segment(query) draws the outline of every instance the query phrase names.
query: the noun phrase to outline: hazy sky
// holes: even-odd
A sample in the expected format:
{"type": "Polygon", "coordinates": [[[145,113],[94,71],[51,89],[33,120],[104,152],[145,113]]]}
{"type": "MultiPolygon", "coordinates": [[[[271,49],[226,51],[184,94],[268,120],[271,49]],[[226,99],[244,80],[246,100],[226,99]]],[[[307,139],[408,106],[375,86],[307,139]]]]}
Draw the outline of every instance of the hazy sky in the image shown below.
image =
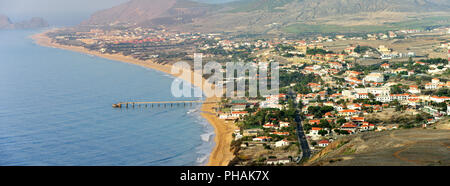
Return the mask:
{"type": "Polygon", "coordinates": [[[0,14],[4,14],[10,17],[12,21],[18,21],[31,18],[35,16],[38,17],[42,17],[46,19],[53,25],[70,25],[77,24],[83,20],[88,18],[92,13],[98,10],[104,9],[129,1],[127,0],[0,0],[0,14]]]}
{"type": "MultiPolygon", "coordinates": [[[[42,17],[48,21],[53,26],[58,26],[75,25],[88,18],[93,13],[98,10],[109,8],[116,5],[129,1],[130,0],[0,0],[0,14],[6,14],[13,22],[27,20],[33,17],[42,17]]],[[[235,0],[193,0],[203,2],[216,3],[233,1],[235,0]]]]}

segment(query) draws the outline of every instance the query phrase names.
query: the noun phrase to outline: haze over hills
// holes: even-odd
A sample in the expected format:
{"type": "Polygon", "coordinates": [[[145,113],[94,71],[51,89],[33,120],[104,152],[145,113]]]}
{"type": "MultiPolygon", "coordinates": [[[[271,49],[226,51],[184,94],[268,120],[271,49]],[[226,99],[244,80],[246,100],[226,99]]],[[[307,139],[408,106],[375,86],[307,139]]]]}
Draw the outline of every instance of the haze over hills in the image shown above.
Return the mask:
{"type": "Polygon", "coordinates": [[[93,14],[91,18],[82,24],[87,25],[114,24],[126,23],[144,26],[165,25],[174,29],[182,29],[190,31],[246,31],[250,30],[256,32],[278,31],[296,24],[333,24],[350,26],[359,25],[382,25],[386,23],[392,23],[420,19],[431,16],[449,16],[450,6],[450,0],[242,0],[221,4],[208,4],[186,0],[130,0],[132,1],[93,14]]]}
{"type": "Polygon", "coordinates": [[[0,29],[28,29],[35,28],[48,27],[49,25],[43,18],[35,17],[34,17],[27,21],[23,21],[15,23],[12,22],[7,16],[0,14],[0,29]]]}
{"type": "Polygon", "coordinates": [[[12,23],[9,18],[9,17],[0,14],[0,28],[7,28],[11,26],[12,24],[12,23]]]}
{"type": "Polygon", "coordinates": [[[106,24],[119,23],[142,24],[146,25],[159,24],[184,24],[188,22],[193,18],[205,16],[206,13],[213,10],[214,5],[205,4],[186,0],[133,0],[126,3],[116,6],[112,8],[94,13],[89,20],[82,23],[85,24],[106,24]]]}
{"type": "Polygon", "coordinates": [[[226,3],[230,2],[237,1],[239,0],[194,0],[194,1],[203,3],[214,4],[219,4],[226,3]]]}

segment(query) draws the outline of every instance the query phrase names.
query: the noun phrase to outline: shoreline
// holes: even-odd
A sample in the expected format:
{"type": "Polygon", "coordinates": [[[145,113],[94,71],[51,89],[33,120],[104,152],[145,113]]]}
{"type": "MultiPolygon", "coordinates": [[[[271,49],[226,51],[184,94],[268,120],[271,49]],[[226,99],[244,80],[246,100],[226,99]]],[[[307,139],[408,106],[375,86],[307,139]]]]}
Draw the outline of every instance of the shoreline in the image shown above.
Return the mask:
{"type": "MultiPolygon", "coordinates": [[[[202,104],[201,109],[201,116],[207,120],[209,124],[213,126],[215,135],[214,139],[215,143],[214,147],[209,157],[209,160],[206,166],[227,166],[230,161],[235,157],[230,150],[232,138],[232,134],[236,127],[232,124],[227,123],[223,120],[220,120],[213,109],[219,105],[215,104],[202,104]]],[[[142,66],[143,67],[154,69],[173,76],[178,77],[191,83],[192,85],[203,88],[202,86],[194,83],[193,79],[186,79],[171,73],[172,65],[165,65],[154,63],[150,61],[144,61],[133,58],[129,56],[124,56],[120,54],[105,54],[95,51],[90,51],[82,47],[70,46],[62,45],[52,42],[52,39],[46,36],[47,32],[55,31],[55,29],[51,29],[31,36],[31,37],[37,45],[73,51],[75,52],[93,55],[111,60],[142,66]]],[[[214,101],[220,101],[220,98],[216,97],[208,97],[204,100],[209,102],[214,101]]],[[[202,79],[203,83],[207,83],[205,79],[202,79]]]]}

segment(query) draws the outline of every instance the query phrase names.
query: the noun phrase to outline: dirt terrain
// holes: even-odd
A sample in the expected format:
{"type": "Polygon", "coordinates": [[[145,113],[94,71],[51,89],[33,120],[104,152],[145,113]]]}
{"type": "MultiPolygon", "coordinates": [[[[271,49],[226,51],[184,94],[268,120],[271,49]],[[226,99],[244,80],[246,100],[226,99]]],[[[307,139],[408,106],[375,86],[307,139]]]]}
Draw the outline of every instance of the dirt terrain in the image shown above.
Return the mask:
{"type": "MultiPolygon", "coordinates": [[[[447,51],[443,49],[439,49],[440,44],[444,42],[448,42],[450,39],[450,35],[446,34],[444,35],[437,33],[426,33],[424,34],[416,34],[405,40],[393,39],[395,40],[377,40],[373,41],[371,40],[349,40],[329,42],[323,45],[328,49],[337,52],[341,52],[346,48],[351,45],[355,46],[359,45],[364,46],[369,46],[373,48],[378,48],[381,44],[396,51],[402,53],[414,52],[418,56],[423,56],[429,54],[430,58],[447,58],[447,51]]],[[[407,58],[403,58],[401,59],[397,59],[397,61],[407,61],[407,58]]]]}
{"type": "Polygon", "coordinates": [[[369,132],[347,137],[336,141],[311,159],[306,165],[319,166],[439,166],[450,166],[450,130],[436,129],[406,129],[404,130],[398,130],[379,132],[369,132]]]}

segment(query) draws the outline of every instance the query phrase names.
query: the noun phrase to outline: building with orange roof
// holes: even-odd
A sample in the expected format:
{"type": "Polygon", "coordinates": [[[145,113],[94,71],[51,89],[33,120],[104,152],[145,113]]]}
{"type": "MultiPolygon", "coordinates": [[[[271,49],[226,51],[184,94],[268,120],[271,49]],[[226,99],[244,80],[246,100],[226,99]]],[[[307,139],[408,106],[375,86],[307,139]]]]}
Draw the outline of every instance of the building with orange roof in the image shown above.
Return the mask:
{"type": "Polygon", "coordinates": [[[356,110],[351,109],[347,109],[345,110],[339,111],[338,114],[340,116],[346,116],[344,117],[353,116],[359,114],[360,112],[356,110]]]}
{"type": "Polygon", "coordinates": [[[309,120],[308,123],[312,125],[316,125],[320,124],[320,120],[316,119],[317,120],[309,120]]]}
{"type": "Polygon", "coordinates": [[[331,143],[327,140],[322,140],[318,142],[318,146],[321,147],[326,147],[331,143]]]}

